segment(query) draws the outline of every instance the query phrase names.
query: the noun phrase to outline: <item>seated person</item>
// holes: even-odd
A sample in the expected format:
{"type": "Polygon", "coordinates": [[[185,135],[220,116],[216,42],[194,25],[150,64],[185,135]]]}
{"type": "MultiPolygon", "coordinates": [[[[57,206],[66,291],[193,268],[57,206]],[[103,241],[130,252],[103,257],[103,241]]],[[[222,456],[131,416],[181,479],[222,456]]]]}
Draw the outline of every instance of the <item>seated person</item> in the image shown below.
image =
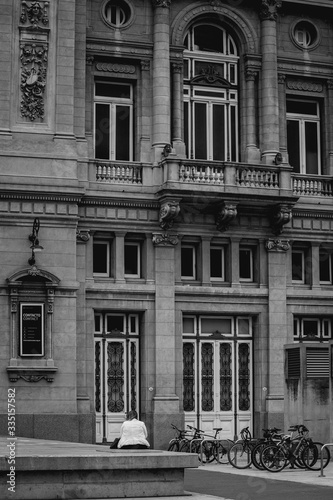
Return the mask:
{"type": "Polygon", "coordinates": [[[120,431],[120,439],[118,443],[118,448],[127,449],[146,449],[150,447],[150,446],[147,440],[147,430],[145,424],[141,421],[137,419],[138,416],[136,411],[132,410],[127,415],[127,419],[122,425],[120,431]]]}

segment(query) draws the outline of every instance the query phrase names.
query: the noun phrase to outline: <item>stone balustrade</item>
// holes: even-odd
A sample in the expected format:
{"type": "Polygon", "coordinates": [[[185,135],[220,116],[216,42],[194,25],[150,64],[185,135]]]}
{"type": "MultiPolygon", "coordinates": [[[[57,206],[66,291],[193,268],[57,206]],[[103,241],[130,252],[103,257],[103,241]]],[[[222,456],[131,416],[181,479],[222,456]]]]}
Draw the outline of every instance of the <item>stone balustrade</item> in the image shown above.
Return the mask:
{"type": "Polygon", "coordinates": [[[292,184],[293,194],[299,196],[310,196],[333,197],[333,181],[331,177],[300,175],[292,175],[292,184]]]}

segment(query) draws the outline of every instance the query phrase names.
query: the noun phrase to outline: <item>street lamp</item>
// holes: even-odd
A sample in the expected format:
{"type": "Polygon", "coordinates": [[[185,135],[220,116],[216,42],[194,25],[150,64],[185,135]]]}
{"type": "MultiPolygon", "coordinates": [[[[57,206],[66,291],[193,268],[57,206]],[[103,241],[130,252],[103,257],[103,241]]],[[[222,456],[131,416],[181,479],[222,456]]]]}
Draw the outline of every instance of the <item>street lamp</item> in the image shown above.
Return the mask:
{"type": "Polygon", "coordinates": [[[40,226],[40,222],[38,218],[35,218],[33,224],[32,232],[29,236],[29,241],[32,243],[30,249],[31,247],[32,253],[31,258],[28,259],[28,261],[29,265],[33,266],[35,263],[35,252],[40,252],[43,248],[39,243],[38,234],[40,226]]]}

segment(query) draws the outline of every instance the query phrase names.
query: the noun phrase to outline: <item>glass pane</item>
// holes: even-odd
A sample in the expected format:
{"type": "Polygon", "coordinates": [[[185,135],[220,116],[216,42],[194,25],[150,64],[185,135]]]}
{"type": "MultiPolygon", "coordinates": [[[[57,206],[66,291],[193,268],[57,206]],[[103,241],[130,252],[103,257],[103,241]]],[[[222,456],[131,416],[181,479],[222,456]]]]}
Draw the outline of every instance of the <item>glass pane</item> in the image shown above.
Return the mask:
{"type": "Polygon", "coordinates": [[[216,332],[224,334],[231,334],[232,325],[231,323],[231,319],[229,318],[201,318],[201,333],[214,333],[216,332]]]}
{"type": "Polygon", "coordinates": [[[108,244],[106,243],[94,243],[93,246],[93,272],[96,273],[103,274],[107,274],[108,272],[108,244]]]}
{"type": "Polygon", "coordinates": [[[239,346],[238,359],[239,365],[238,369],[239,379],[239,410],[244,411],[248,411],[250,408],[250,353],[250,349],[249,344],[245,343],[240,343],[239,346]]]}
{"type": "Polygon", "coordinates": [[[113,97],[124,98],[128,99],[131,97],[130,90],[131,89],[130,85],[120,84],[118,85],[105,82],[96,82],[95,90],[96,96],[107,97],[113,97]]]}
{"type": "Polygon", "coordinates": [[[194,318],[190,318],[184,317],[183,320],[183,332],[184,334],[188,333],[193,334],[195,331],[195,323],[194,318]]]}
{"type": "Polygon", "coordinates": [[[231,371],[232,363],[232,357],[231,344],[227,343],[221,343],[220,346],[220,411],[228,411],[232,410],[232,369],[231,371]]]}
{"type": "Polygon", "coordinates": [[[303,252],[293,252],[292,255],[292,280],[299,281],[303,281],[303,264],[304,256],[303,252]]]}
{"type": "Polygon", "coordinates": [[[231,161],[236,161],[238,160],[237,155],[237,141],[236,120],[236,107],[232,106],[231,105],[230,112],[230,120],[231,120],[230,124],[230,128],[231,154],[231,161]]]}
{"type": "Polygon", "coordinates": [[[207,105],[203,103],[195,103],[195,159],[207,159],[207,124],[206,109],[207,105]]]}
{"type": "Polygon", "coordinates": [[[107,315],[106,318],[107,323],[106,328],[107,328],[107,332],[115,331],[116,330],[120,332],[124,332],[125,331],[124,322],[124,316],[122,315],[107,315]]]}
{"type": "Polygon", "coordinates": [[[225,111],[225,105],[213,105],[213,160],[225,160],[225,117],[224,119],[225,111]]]}
{"type": "Polygon", "coordinates": [[[252,278],[252,251],[249,249],[240,249],[239,254],[240,259],[239,266],[240,279],[246,279],[251,280],[252,278]]]}
{"type": "Polygon", "coordinates": [[[131,245],[125,244],[124,254],[125,266],[125,275],[135,275],[135,276],[139,274],[138,265],[138,246],[136,245],[131,245]]]}
{"type": "Polygon", "coordinates": [[[189,104],[188,102],[184,102],[184,138],[186,149],[186,157],[189,158],[189,125],[188,113],[189,111],[189,104]]]}
{"type": "Polygon", "coordinates": [[[110,159],[109,155],[110,153],[110,109],[109,105],[101,104],[96,104],[95,113],[95,157],[101,159],[110,159]]]}
{"type": "Polygon", "coordinates": [[[183,401],[184,411],[194,411],[195,407],[195,349],[194,344],[186,342],[183,346],[183,401]]]}
{"type": "Polygon", "coordinates": [[[301,101],[291,100],[287,100],[287,110],[286,108],[287,113],[290,113],[304,115],[309,115],[318,116],[318,108],[317,103],[313,102],[301,101]]]}
{"type": "Polygon", "coordinates": [[[303,336],[305,336],[314,337],[318,335],[318,321],[316,320],[303,320],[303,336]]]}
{"type": "Polygon", "coordinates": [[[222,278],[223,276],[223,250],[218,248],[214,249],[210,249],[210,276],[213,278],[222,278]]]}
{"type": "Polygon", "coordinates": [[[114,413],[122,412],[125,408],[124,401],[125,389],[124,385],[125,381],[124,360],[124,347],[122,343],[118,342],[113,342],[108,344],[107,349],[107,371],[108,375],[107,380],[107,411],[114,413]]]}
{"type": "Polygon", "coordinates": [[[101,330],[101,317],[100,315],[96,315],[94,316],[95,328],[95,332],[100,332],[101,330]]]}
{"type": "Polygon", "coordinates": [[[116,160],[122,160],[126,161],[130,160],[130,106],[117,106],[116,109],[116,160]]]}
{"type": "Polygon", "coordinates": [[[289,159],[290,164],[294,169],[295,173],[300,173],[300,149],[299,126],[299,122],[294,120],[287,120],[287,139],[289,159]]]}
{"type": "Polygon", "coordinates": [[[203,343],[201,347],[201,377],[202,399],[201,403],[203,411],[214,411],[214,401],[213,396],[214,392],[213,379],[214,368],[213,361],[213,345],[209,343],[203,343]]]}
{"type": "Polygon", "coordinates": [[[194,277],[194,248],[192,247],[182,247],[181,252],[181,276],[184,277],[194,277]]]}
{"type": "Polygon", "coordinates": [[[305,122],[305,134],[306,156],[306,174],[318,174],[318,162],[319,158],[318,145],[318,123],[312,122],[305,122]]]}
{"type": "Polygon", "coordinates": [[[319,264],[320,268],[320,281],[327,282],[331,282],[331,255],[327,252],[320,251],[320,260],[319,264]]]}
{"type": "Polygon", "coordinates": [[[213,52],[224,52],[223,43],[223,32],[219,28],[209,25],[202,25],[194,28],[194,50],[213,52]]]}
{"type": "Polygon", "coordinates": [[[238,318],[237,322],[238,324],[238,335],[250,335],[250,323],[249,319],[238,318]]]}

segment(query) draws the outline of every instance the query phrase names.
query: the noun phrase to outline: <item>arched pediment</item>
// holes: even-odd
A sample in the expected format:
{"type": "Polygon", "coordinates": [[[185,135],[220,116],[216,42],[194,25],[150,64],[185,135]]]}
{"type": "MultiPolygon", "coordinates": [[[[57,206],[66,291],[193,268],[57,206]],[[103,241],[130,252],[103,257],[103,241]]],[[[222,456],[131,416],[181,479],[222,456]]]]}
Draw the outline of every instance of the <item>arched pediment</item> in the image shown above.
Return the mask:
{"type": "Polygon", "coordinates": [[[60,283],[60,279],[51,273],[45,270],[37,268],[35,265],[28,268],[23,269],[15,273],[6,279],[8,284],[16,284],[17,282],[28,281],[32,282],[35,278],[36,281],[43,281],[47,283],[51,284],[55,286],[60,283]]]}

